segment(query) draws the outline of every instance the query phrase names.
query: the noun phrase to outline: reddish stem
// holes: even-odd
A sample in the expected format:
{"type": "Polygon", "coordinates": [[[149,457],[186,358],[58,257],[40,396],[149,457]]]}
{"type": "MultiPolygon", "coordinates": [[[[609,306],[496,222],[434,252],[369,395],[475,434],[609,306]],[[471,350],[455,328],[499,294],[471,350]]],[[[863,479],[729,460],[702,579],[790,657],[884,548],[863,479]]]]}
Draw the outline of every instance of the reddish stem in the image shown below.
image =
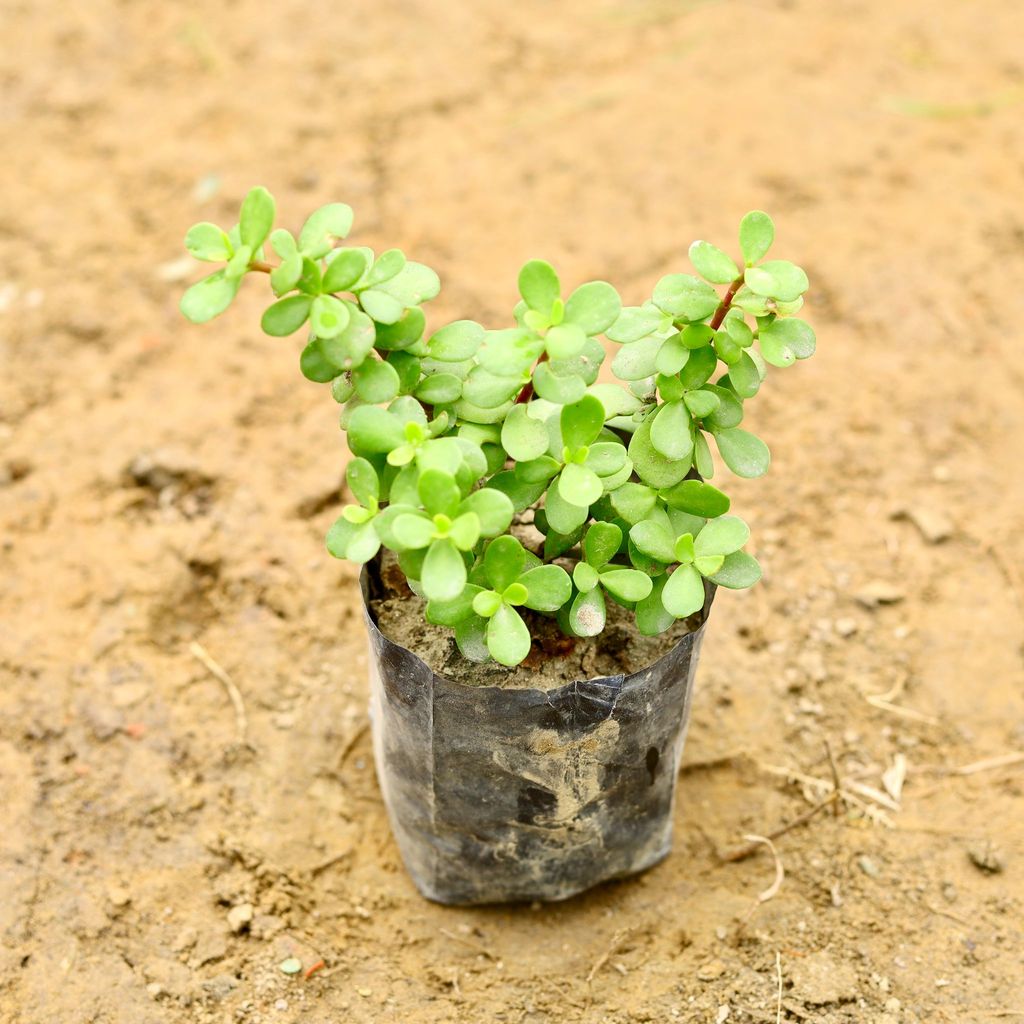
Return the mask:
{"type": "MultiPolygon", "coordinates": [[[[524,386],[515,401],[515,404],[526,404],[532,399],[534,392],[532,377],[524,386]]],[[[534,369],[548,359],[548,354],[545,350],[540,356],[534,369]]]]}
{"type": "Polygon", "coordinates": [[[711,330],[717,330],[721,325],[728,311],[737,292],[744,282],[744,278],[742,274],[732,282],[715,312],[709,324],[711,330]]]}

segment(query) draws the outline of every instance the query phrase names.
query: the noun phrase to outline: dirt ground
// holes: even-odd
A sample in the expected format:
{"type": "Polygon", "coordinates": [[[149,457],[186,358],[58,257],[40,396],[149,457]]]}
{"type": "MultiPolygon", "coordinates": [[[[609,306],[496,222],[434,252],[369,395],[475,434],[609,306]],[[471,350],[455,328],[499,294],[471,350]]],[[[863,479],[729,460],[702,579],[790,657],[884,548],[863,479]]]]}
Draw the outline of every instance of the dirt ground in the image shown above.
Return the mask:
{"type": "Polygon", "coordinates": [[[1024,344],[1024,13],[1018,0],[840,0],[483,2],[358,0],[346,5],[0,0],[0,147],[0,1021],[21,1024],[636,1022],[1024,1022],[1024,583],[1024,344]],[[569,283],[604,276],[636,303],[663,273],[683,269],[692,237],[728,242],[747,208],[768,209],[779,224],[779,250],[809,268],[819,354],[773,380],[749,414],[775,453],[770,477],[731,488],[767,570],[764,586],[717,601],[705,646],[679,797],[674,855],[647,875],[556,906],[451,910],[421,900],[400,865],[374,779],[366,721],[366,659],[353,570],[325,556],[321,535],[336,513],[345,452],[330,397],[298,376],[296,345],[261,335],[255,287],[216,325],[194,329],[178,315],[183,230],[197,219],[230,219],[248,186],[269,186],[289,227],[329,199],[352,203],[365,244],[400,247],[439,270],[445,289],[430,315],[507,324],[522,260],[551,258],[569,283]],[[769,851],[732,863],[721,854],[804,813],[831,789],[828,740],[849,801],[777,840],[785,877],[775,897],[753,909],[776,875],[769,851]],[[226,669],[244,700],[248,747],[224,685],[200,660],[204,653],[226,669]]]}

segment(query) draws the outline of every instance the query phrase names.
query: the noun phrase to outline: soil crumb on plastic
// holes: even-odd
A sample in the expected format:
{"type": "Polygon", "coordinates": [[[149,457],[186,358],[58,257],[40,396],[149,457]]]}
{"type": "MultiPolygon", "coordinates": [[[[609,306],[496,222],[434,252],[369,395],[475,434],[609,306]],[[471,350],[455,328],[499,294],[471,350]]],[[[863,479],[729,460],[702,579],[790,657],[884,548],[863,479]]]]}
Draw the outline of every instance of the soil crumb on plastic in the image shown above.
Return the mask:
{"type": "Polygon", "coordinates": [[[682,637],[699,627],[700,615],[681,620],[660,636],[646,637],[637,632],[632,613],[608,599],[606,629],[594,638],[566,638],[553,618],[519,608],[532,636],[532,650],[523,663],[512,670],[492,661],[483,664],[471,662],[459,652],[452,629],[431,625],[424,620],[425,601],[412,592],[389,554],[381,566],[382,595],[370,600],[370,609],[382,633],[394,642],[414,652],[435,672],[465,684],[551,690],[575,681],[638,672],[663,657],[682,637]]]}

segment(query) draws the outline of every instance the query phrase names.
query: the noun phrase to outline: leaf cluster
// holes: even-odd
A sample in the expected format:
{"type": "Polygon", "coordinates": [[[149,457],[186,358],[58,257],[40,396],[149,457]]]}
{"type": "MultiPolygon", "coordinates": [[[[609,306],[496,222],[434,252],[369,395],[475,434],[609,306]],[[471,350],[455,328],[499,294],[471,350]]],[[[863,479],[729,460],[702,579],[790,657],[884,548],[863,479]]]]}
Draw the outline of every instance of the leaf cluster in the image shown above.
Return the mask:
{"type": "Polygon", "coordinates": [[[465,657],[516,666],[530,651],[530,630],[522,612],[553,616],[567,635],[589,638],[603,631],[609,600],[633,611],[639,632],[654,636],[703,607],[708,584],[743,589],[761,578],[759,563],[743,550],[750,533],[723,491],[707,482],[715,476],[714,450],[732,473],[749,479],[766,473],[771,458],[765,442],[743,427],[746,402],[758,393],[771,368],[785,368],[815,352],[815,331],[798,316],[808,284],[805,272],[789,261],[766,258],[775,236],[772,220],[756,210],[742,219],[739,231],[740,263],[708,241],[694,241],[688,253],[695,272],[662,276],[646,303],[624,308],[616,290],[604,280],[584,283],[566,295],[554,267],[539,259],[523,265],[512,325],[492,330],[470,320],[458,320],[430,332],[422,306],[440,292],[438,274],[393,248],[382,253],[343,244],[354,222],[350,207],[336,202],[314,211],[296,235],[274,226],[275,201],[263,187],[247,194],[234,228],[198,223],[187,233],[185,246],[197,259],[222,265],[184,293],[181,312],[199,324],[226,310],[247,274],[267,274],[274,298],[260,320],[265,333],[277,337],[305,333],[299,369],[311,381],[329,384],[352,455],[346,477],[353,499],[326,535],[330,554],[363,564],[385,547],[394,553],[413,590],[425,599],[427,621],[451,628],[465,657]],[[611,381],[598,379],[611,341],[611,381]],[[526,524],[540,540],[524,546],[526,524]]]}

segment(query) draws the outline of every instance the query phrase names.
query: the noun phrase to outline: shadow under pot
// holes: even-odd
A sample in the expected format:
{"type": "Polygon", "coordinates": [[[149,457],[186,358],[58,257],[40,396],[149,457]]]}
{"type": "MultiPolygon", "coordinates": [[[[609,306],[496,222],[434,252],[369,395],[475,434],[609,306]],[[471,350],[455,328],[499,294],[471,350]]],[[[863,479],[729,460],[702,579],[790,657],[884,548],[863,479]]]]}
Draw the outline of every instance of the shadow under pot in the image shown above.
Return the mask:
{"type": "Polygon", "coordinates": [[[662,860],[670,852],[675,788],[689,717],[694,673],[715,589],[708,583],[697,630],[685,635],[652,664],[636,673],[580,680],[551,690],[468,685],[435,673],[422,659],[381,634],[371,610],[371,594],[381,592],[376,560],[363,568],[360,580],[369,639],[372,731],[378,780],[403,862],[422,895],[448,905],[563,900],[608,880],[637,874],[662,860]]]}

